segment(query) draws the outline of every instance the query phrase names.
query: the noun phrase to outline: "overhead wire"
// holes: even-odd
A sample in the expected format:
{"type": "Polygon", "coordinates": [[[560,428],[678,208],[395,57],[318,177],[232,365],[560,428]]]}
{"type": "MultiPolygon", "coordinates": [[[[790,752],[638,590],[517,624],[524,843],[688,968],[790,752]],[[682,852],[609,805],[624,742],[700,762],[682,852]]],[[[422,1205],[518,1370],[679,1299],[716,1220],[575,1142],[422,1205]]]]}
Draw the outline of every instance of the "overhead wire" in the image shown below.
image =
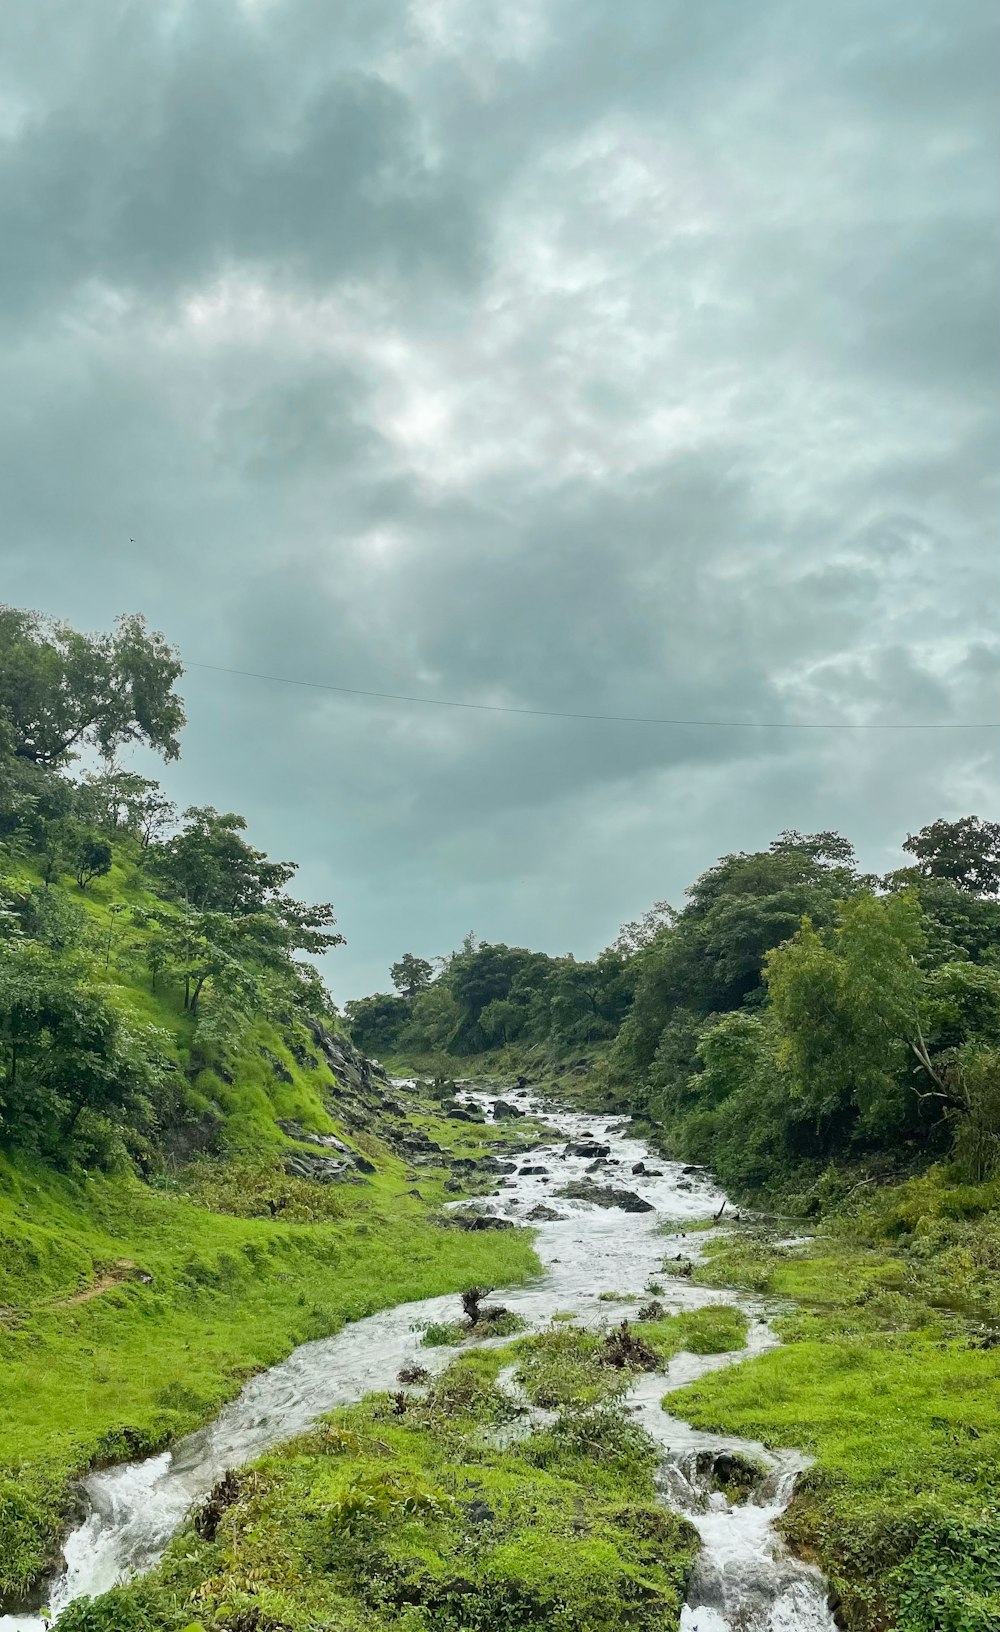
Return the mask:
{"type": "Polygon", "coordinates": [[[711,729],[744,730],[893,731],[1000,730],[1000,721],[938,721],[898,722],[876,721],[855,722],[847,721],[742,720],[617,714],[550,709],[389,692],[246,670],[215,664],[190,661],[184,667],[342,695],[418,705],[519,716],[592,722],[711,729]]]}

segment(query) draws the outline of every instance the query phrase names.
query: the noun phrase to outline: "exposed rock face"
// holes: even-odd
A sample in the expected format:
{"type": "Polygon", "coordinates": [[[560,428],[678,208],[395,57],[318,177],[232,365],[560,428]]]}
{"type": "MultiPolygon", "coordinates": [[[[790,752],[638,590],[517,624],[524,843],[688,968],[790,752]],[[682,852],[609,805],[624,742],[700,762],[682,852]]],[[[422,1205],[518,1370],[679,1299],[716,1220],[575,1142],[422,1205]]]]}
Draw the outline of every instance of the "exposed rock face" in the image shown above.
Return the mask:
{"type": "Polygon", "coordinates": [[[584,1200],[603,1207],[614,1207],[630,1213],[643,1213],[653,1211],[653,1205],[630,1190],[609,1186],[601,1186],[585,1178],[564,1186],[557,1194],[573,1199],[584,1200]]]}
{"type": "Polygon", "coordinates": [[[283,1164],[286,1174],[325,1184],[337,1182],[360,1182],[360,1176],[354,1161],[303,1152],[297,1152],[287,1156],[283,1164]]]}
{"type": "Polygon", "coordinates": [[[277,1125],[286,1136],[296,1141],[339,1152],[340,1154],[349,1156],[353,1154],[345,1143],[332,1134],[320,1134],[305,1128],[298,1122],[290,1119],[279,1119],[277,1125]]]}

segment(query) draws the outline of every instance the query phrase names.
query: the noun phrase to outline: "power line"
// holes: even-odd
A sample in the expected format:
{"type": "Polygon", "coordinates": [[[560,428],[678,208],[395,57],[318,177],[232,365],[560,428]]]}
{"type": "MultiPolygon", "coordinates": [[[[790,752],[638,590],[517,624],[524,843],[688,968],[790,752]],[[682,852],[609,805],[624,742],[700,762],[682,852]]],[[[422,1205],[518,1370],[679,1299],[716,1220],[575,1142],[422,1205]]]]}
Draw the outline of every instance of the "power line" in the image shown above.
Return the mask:
{"type": "Polygon", "coordinates": [[[895,722],[785,721],[732,720],[618,715],[523,707],[378,691],[198,662],[187,662],[186,667],[344,695],[438,707],[534,717],[596,722],[724,729],[779,730],[880,731],[999,730],[1000,721],[895,722]]]}

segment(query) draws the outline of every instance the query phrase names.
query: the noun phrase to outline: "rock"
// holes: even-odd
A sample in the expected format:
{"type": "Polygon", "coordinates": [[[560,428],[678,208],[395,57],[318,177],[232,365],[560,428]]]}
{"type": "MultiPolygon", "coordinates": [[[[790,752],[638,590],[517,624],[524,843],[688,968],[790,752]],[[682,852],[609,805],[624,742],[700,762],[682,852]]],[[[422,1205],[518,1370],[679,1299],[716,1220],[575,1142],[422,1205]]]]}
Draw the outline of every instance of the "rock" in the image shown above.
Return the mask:
{"type": "Polygon", "coordinates": [[[563,1221],[566,1217],[545,1204],[538,1203],[527,1213],[526,1218],[533,1222],[546,1222],[563,1221]]]}
{"type": "Polygon", "coordinates": [[[654,1210],[653,1205],[633,1192],[622,1188],[599,1185],[588,1179],[581,1179],[564,1186],[557,1194],[572,1199],[584,1200],[603,1207],[615,1207],[629,1213],[644,1213],[654,1210]]]}
{"type": "Polygon", "coordinates": [[[658,1177],[663,1176],[662,1170],[658,1170],[647,1168],[644,1162],[640,1161],[632,1166],[632,1174],[637,1176],[658,1177]]]}
{"type": "Polygon", "coordinates": [[[568,1142],[564,1151],[564,1156],[573,1156],[590,1160],[610,1157],[610,1145],[599,1143],[595,1141],[568,1142]]]}
{"type": "Polygon", "coordinates": [[[466,1518],[471,1524],[478,1525],[492,1522],[495,1518],[495,1513],[486,1502],[480,1499],[460,1504],[464,1510],[466,1518]]]}
{"type": "Polygon", "coordinates": [[[377,1171],[376,1165],[367,1158],[359,1154],[354,1154],[353,1160],[355,1168],[361,1173],[368,1175],[373,1174],[377,1171]]]}
{"type": "Polygon", "coordinates": [[[463,1214],[455,1212],[450,1215],[450,1220],[457,1228],[467,1231],[505,1230],[514,1228],[513,1221],[494,1215],[474,1213],[463,1214]]]}
{"type": "Polygon", "coordinates": [[[678,1180],[676,1186],[677,1190],[689,1192],[694,1188],[690,1183],[683,1180],[678,1180]]]}
{"type": "Polygon", "coordinates": [[[683,1175],[688,1176],[705,1172],[708,1170],[702,1165],[689,1164],[684,1166],[682,1170],[683,1175]]]}
{"type": "Polygon", "coordinates": [[[500,1175],[508,1175],[513,1174],[517,1171],[515,1162],[503,1160],[489,1155],[480,1159],[478,1163],[473,1160],[472,1165],[477,1166],[479,1170],[485,1173],[500,1175]]]}
{"type": "Polygon", "coordinates": [[[537,1164],[531,1164],[521,1167],[518,1171],[520,1176],[540,1176],[547,1175],[548,1170],[545,1166],[537,1164]]]}
{"type": "Polygon", "coordinates": [[[281,1081],[290,1084],[294,1082],[293,1076],[278,1056],[276,1055],[264,1045],[258,1045],[258,1052],[269,1064],[274,1075],[281,1081]]]}
{"type": "Polygon", "coordinates": [[[359,1179],[353,1161],[301,1152],[287,1156],[283,1165],[286,1174],[325,1184],[359,1179]]]}
{"type": "Polygon", "coordinates": [[[522,1109],[505,1100],[499,1099],[493,1103],[492,1112],[494,1121],[499,1121],[522,1117],[526,1114],[522,1109]]]}
{"type": "Polygon", "coordinates": [[[601,1171],[610,1165],[608,1158],[597,1158],[589,1164],[585,1170],[586,1174],[591,1174],[601,1171]]]}
{"type": "Polygon", "coordinates": [[[304,1128],[299,1122],[289,1119],[279,1119],[277,1125],[286,1136],[297,1141],[336,1151],[346,1156],[353,1154],[348,1146],[335,1136],[328,1134],[320,1134],[304,1128]]]}
{"type": "Polygon", "coordinates": [[[465,1189],[465,1185],[457,1178],[450,1178],[444,1181],[443,1188],[446,1194],[459,1194],[465,1189]]]}
{"type": "Polygon", "coordinates": [[[483,1123],[485,1119],[484,1114],[478,1106],[466,1106],[453,1102],[444,1101],[440,1107],[441,1112],[450,1119],[473,1123],[483,1123]]]}

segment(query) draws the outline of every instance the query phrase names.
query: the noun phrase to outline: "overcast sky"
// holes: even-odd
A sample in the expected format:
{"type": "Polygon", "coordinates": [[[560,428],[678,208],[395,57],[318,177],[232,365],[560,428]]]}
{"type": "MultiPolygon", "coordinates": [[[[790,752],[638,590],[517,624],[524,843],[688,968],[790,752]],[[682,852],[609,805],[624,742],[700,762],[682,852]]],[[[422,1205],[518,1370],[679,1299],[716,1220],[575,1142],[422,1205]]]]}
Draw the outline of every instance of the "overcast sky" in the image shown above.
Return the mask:
{"type": "MultiPolygon", "coordinates": [[[[0,12],[0,597],[96,629],[140,609],[193,661],[366,689],[549,710],[809,724],[833,721],[938,725],[1000,719],[998,25],[993,0],[242,0],[8,0],[0,12]]],[[[255,842],[301,864],[300,893],[334,900],[348,942],[327,969],[337,1000],[382,987],[399,952],[444,953],[472,928],[485,938],[590,956],[656,898],[672,898],[721,852],[765,844],[781,828],[840,827],[876,868],[894,863],[904,833],[942,814],[998,815],[1000,733],[973,729],[853,733],[598,723],[393,704],[190,669],[184,757],[164,778],[176,798],[245,812],[255,842]]]]}

